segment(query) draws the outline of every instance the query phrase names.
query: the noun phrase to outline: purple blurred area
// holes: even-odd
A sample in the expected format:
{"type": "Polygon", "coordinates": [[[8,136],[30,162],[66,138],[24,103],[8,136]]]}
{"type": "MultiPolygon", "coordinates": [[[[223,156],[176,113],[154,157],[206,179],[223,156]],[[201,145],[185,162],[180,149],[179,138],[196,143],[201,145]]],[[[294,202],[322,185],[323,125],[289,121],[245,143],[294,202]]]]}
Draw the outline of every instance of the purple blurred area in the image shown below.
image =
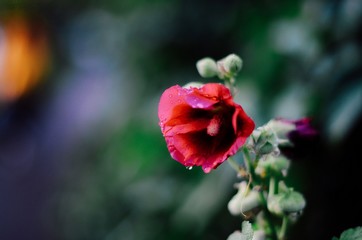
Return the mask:
{"type": "Polygon", "coordinates": [[[0,26],[0,55],[3,62],[16,58],[23,59],[27,53],[31,55],[28,61],[37,61],[38,52],[31,52],[32,45],[38,31],[42,31],[49,41],[56,40],[52,42],[50,57],[53,61],[47,67],[42,69],[43,73],[33,77],[25,74],[26,69],[21,66],[19,60],[15,60],[8,73],[1,69],[0,76],[3,90],[0,105],[0,193],[0,239],[57,239],[56,233],[48,224],[47,220],[54,217],[54,212],[50,209],[62,180],[66,175],[65,171],[73,165],[77,165],[75,154],[80,154],[91,144],[96,144],[127,121],[127,113],[135,103],[137,82],[129,80],[124,68],[127,58],[123,54],[125,46],[122,20],[104,11],[94,10],[68,20],[58,27],[52,19],[47,19],[51,15],[39,16],[30,14],[19,21],[27,28],[35,19],[48,27],[39,30],[35,25],[23,35],[13,32],[11,23],[19,18],[19,13],[8,13],[0,26]],[[25,81],[28,86],[31,81],[36,82],[36,86],[23,89],[22,85],[25,81]],[[17,41],[30,41],[29,45],[16,45],[17,41]],[[10,91],[16,92],[13,97],[6,97],[10,91]],[[24,72],[22,77],[16,71],[24,72]]]}

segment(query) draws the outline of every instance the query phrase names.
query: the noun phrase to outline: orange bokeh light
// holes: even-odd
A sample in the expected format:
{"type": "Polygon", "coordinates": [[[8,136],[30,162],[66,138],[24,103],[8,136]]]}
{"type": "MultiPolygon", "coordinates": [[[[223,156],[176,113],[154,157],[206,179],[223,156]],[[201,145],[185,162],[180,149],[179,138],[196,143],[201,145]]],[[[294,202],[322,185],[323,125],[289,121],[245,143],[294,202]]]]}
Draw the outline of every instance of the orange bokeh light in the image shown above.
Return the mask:
{"type": "Polygon", "coordinates": [[[49,56],[48,40],[44,30],[40,27],[20,16],[12,16],[2,23],[0,23],[0,102],[10,102],[15,100],[30,90],[34,88],[41,79],[45,71],[48,62],[49,56]]]}

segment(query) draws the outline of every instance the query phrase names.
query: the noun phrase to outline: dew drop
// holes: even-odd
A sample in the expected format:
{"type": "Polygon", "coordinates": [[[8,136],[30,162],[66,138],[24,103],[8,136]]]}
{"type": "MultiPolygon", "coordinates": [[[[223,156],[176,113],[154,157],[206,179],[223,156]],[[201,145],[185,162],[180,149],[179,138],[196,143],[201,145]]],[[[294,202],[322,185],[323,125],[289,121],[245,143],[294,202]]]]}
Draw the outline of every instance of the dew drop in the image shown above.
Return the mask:
{"type": "Polygon", "coordinates": [[[203,108],[203,104],[202,103],[198,103],[195,105],[199,108],[203,108]]]}
{"type": "Polygon", "coordinates": [[[211,168],[209,167],[204,167],[203,169],[205,173],[209,173],[211,170],[211,168]]]}
{"type": "Polygon", "coordinates": [[[188,170],[192,170],[193,167],[191,166],[187,166],[186,169],[188,170]]]}
{"type": "Polygon", "coordinates": [[[169,94],[169,98],[172,98],[174,96],[171,94],[169,94]]]}

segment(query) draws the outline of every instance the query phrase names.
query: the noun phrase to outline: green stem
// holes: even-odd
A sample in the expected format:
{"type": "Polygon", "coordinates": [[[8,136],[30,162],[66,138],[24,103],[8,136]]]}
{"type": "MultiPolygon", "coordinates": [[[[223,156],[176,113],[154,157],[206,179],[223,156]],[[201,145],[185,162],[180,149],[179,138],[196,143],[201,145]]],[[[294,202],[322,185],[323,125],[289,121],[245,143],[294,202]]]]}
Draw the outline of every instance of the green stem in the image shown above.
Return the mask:
{"type": "Polygon", "coordinates": [[[276,229],[273,223],[272,219],[272,215],[268,209],[267,206],[267,201],[263,193],[263,191],[260,191],[259,194],[263,208],[265,214],[265,218],[268,225],[270,229],[271,233],[272,239],[277,239],[277,234],[276,229]]]}
{"type": "MultiPolygon", "coordinates": [[[[272,220],[272,216],[267,207],[267,201],[264,195],[264,191],[262,189],[259,193],[260,198],[263,208],[265,215],[266,221],[270,229],[271,233],[272,239],[277,239],[277,233],[274,225],[272,220]]],[[[250,154],[248,149],[244,146],[242,149],[244,160],[246,167],[247,171],[250,173],[251,177],[251,184],[250,184],[252,188],[256,185],[258,185],[257,179],[255,174],[255,170],[253,164],[252,165],[250,154]]],[[[259,159],[255,159],[256,162],[259,159]]]]}
{"type": "Polygon", "coordinates": [[[283,219],[281,228],[279,232],[278,238],[279,240],[283,240],[285,239],[286,231],[287,233],[288,223],[288,216],[284,216],[283,219]]]}
{"type": "Polygon", "coordinates": [[[246,177],[247,175],[247,174],[246,170],[237,163],[233,158],[229,157],[228,160],[229,165],[236,171],[238,175],[242,177],[246,177]]]}
{"type": "Polygon", "coordinates": [[[278,181],[274,178],[276,177],[271,176],[269,182],[269,190],[268,197],[270,197],[274,196],[274,194],[278,193],[278,181]]]}
{"type": "Polygon", "coordinates": [[[228,160],[229,165],[238,173],[239,173],[240,167],[239,165],[233,158],[229,157],[228,160]]]}
{"type": "Polygon", "coordinates": [[[243,146],[245,147],[242,147],[243,156],[245,165],[247,170],[251,175],[252,179],[256,179],[253,177],[255,177],[255,173],[254,168],[252,165],[250,156],[249,151],[247,148],[248,147],[243,146]]]}
{"type": "Polygon", "coordinates": [[[235,82],[236,82],[234,77],[230,77],[229,80],[230,84],[233,86],[235,86],[235,82]]]}
{"type": "Polygon", "coordinates": [[[224,78],[225,85],[230,89],[232,96],[235,96],[236,92],[235,85],[235,78],[233,77],[228,77],[224,78]]]}

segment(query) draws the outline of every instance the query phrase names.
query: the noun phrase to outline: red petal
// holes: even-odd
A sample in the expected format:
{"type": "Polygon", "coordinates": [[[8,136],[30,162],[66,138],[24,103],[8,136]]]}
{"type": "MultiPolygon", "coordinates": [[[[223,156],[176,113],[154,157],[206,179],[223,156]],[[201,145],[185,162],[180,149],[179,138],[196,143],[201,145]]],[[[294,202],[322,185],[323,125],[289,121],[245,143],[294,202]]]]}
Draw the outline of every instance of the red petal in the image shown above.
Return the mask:
{"type": "Polygon", "coordinates": [[[227,89],[224,85],[217,83],[209,83],[204,85],[200,88],[191,88],[189,92],[185,97],[186,100],[188,104],[194,108],[207,109],[211,107],[213,105],[223,100],[226,100],[231,99],[231,94],[228,88],[227,89]]]}
{"type": "Polygon", "coordinates": [[[230,90],[223,85],[218,83],[208,83],[210,84],[205,84],[200,90],[201,93],[205,95],[209,95],[211,97],[215,97],[220,99],[221,100],[225,100],[231,98],[231,95],[230,90]]]}
{"type": "Polygon", "coordinates": [[[188,94],[185,97],[186,102],[193,108],[206,109],[210,108],[211,107],[216,103],[220,101],[219,100],[215,98],[213,99],[207,97],[200,94],[199,93],[198,91],[193,91],[188,94]]]}
{"type": "Polygon", "coordinates": [[[210,122],[210,119],[193,119],[188,122],[189,123],[184,124],[180,124],[173,126],[173,127],[166,130],[165,129],[164,136],[171,136],[177,134],[181,134],[193,132],[203,130],[201,129],[206,129],[210,122]]]}
{"type": "Polygon", "coordinates": [[[241,106],[237,105],[236,106],[235,111],[233,115],[232,123],[235,133],[238,133],[243,136],[247,136],[247,137],[251,134],[255,127],[255,123],[254,122],[244,111],[241,106]]]}
{"type": "Polygon", "coordinates": [[[174,86],[169,88],[165,90],[160,99],[159,105],[158,108],[158,114],[160,122],[161,127],[163,127],[164,123],[168,121],[171,118],[173,110],[176,105],[180,105],[184,104],[187,105],[186,101],[185,101],[182,93],[186,90],[177,85],[174,86]]]}
{"type": "Polygon", "coordinates": [[[193,133],[191,134],[180,134],[176,135],[172,138],[174,138],[173,144],[175,148],[176,149],[181,152],[182,152],[183,158],[184,159],[176,159],[186,166],[191,165],[201,166],[203,160],[199,157],[207,154],[207,152],[204,152],[204,146],[205,142],[201,140],[203,139],[199,137],[198,138],[198,133],[193,133]]]}
{"type": "Polygon", "coordinates": [[[172,144],[168,145],[169,149],[173,150],[171,156],[182,164],[186,166],[201,166],[206,174],[226,160],[228,156],[235,154],[238,149],[245,141],[245,139],[242,141],[237,141],[232,145],[231,149],[219,148],[225,139],[214,138],[209,136],[204,132],[195,132],[197,133],[185,134],[180,134],[172,136],[172,144]]]}
{"type": "Polygon", "coordinates": [[[167,146],[170,152],[171,156],[185,166],[201,166],[206,174],[226,160],[229,156],[234,155],[245,142],[247,137],[251,134],[255,126],[253,120],[249,118],[241,107],[233,102],[230,92],[224,85],[215,83],[207,84],[200,88],[192,88],[186,89],[179,86],[174,86],[166,90],[162,95],[160,100],[158,112],[161,128],[166,140],[167,146]],[[209,134],[206,130],[209,125],[211,120],[215,118],[215,114],[220,117],[220,128],[215,135],[209,134]],[[213,109],[216,104],[217,108],[213,109]]]}

